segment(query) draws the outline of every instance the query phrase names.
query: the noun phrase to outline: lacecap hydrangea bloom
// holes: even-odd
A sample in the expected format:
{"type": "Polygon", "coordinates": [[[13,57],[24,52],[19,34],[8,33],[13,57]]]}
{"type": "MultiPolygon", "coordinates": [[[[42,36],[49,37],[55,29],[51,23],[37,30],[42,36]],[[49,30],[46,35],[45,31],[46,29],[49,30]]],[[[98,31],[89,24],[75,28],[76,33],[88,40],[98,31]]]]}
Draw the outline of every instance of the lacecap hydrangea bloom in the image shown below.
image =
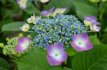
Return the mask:
{"type": "Polygon", "coordinates": [[[34,46],[38,47],[42,47],[46,48],[48,45],[56,43],[62,43],[67,46],[68,45],[70,45],[71,40],[72,42],[72,37],[70,36],[75,35],[87,32],[87,29],[75,16],[71,15],[67,15],[59,14],[55,16],[56,17],[43,19],[38,20],[34,26],[32,28],[33,33],[35,33],[35,36],[33,40],[34,44],[34,46]]]}

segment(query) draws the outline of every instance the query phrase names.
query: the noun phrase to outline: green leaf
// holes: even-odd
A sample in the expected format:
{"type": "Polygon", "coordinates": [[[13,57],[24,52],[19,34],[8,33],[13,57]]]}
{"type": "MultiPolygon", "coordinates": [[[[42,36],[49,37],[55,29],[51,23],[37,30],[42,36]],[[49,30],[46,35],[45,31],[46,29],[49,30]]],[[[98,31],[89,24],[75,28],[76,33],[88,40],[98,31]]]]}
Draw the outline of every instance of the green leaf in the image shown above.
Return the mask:
{"type": "Polygon", "coordinates": [[[27,2],[27,7],[23,10],[29,14],[40,14],[40,12],[31,2],[27,2]]]}
{"type": "Polygon", "coordinates": [[[72,56],[76,54],[75,50],[71,47],[66,47],[66,54],[67,52],[68,56],[72,56]]]}
{"type": "Polygon", "coordinates": [[[53,66],[50,66],[47,61],[46,56],[46,50],[40,48],[36,48],[34,47],[30,52],[22,56],[16,60],[14,60],[17,65],[18,69],[19,70],[72,70],[68,68],[62,68],[59,66],[60,67],[55,66],[57,67],[53,66]]]}
{"type": "Polygon", "coordinates": [[[22,27],[25,22],[13,22],[6,24],[3,26],[2,25],[2,30],[0,31],[21,31],[20,27],[22,27]]]}
{"type": "Polygon", "coordinates": [[[9,70],[9,65],[8,64],[4,59],[0,58],[0,70],[9,70]]]}
{"type": "Polygon", "coordinates": [[[97,38],[97,35],[92,35],[94,36],[89,36],[89,38],[92,44],[95,45],[101,44],[100,40],[97,38]]]}
{"type": "Polygon", "coordinates": [[[49,70],[73,70],[69,68],[64,68],[58,67],[54,67],[49,70]]]}
{"type": "Polygon", "coordinates": [[[106,33],[102,35],[101,43],[107,44],[107,33],[106,33]]]}
{"type": "Polygon", "coordinates": [[[70,8],[73,4],[73,0],[62,0],[64,1],[60,0],[51,0],[48,5],[47,4],[48,9],[53,7],[54,6],[56,8],[64,8],[62,7],[66,8],[70,8]]]}
{"type": "Polygon", "coordinates": [[[48,70],[49,68],[49,66],[46,59],[46,52],[44,50],[37,48],[33,48],[30,52],[26,54],[19,58],[15,61],[18,67],[18,70],[48,70]]]}
{"type": "Polygon", "coordinates": [[[7,0],[10,2],[14,4],[18,3],[15,1],[17,0],[7,0]]]}
{"type": "Polygon", "coordinates": [[[71,70],[73,69],[67,68],[62,69],[65,70],[71,70]]]}
{"type": "Polygon", "coordinates": [[[12,10],[11,9],[5,9],[5,8],[2,8],[2,14],[4,14],[3,16],[3,18],[7,18],[8,17],[9,18],[9,16],[12,16],[13,14],[15,12],[12,10]],[[5,14],[4,13],[5,13],[5,14]]]}
{"type": "Polygon", "coordinates": [[[107,1],[105,2],[101,2],[101,4],[99,8],[100,12],[103,11],[105,15],[106,14],[107,16],[107,1]]]}
{"type": "Polygon", "coordinates": [[[6,0],[0,0],[0,1],[4,6],[6,4],[6,0]]]}
{"type": "Polygon", "coordinates": [[[73,59],[72,62],[72,69],[75,70],[107,70],[107,45],[97,45],[93,47],[96,47],[92,50],[85,52],[81,52],[76,54],[73,59]]]}
{"type": "Polygon", "coordinates": [[[74,1],[74,3],[76,10],[77,16],[81,19],[85,18],[83,17],[86,16],[97,16],[98,12],[96,11],[99,10],[95,7],[91,6],[84,2],[74,1]]]}

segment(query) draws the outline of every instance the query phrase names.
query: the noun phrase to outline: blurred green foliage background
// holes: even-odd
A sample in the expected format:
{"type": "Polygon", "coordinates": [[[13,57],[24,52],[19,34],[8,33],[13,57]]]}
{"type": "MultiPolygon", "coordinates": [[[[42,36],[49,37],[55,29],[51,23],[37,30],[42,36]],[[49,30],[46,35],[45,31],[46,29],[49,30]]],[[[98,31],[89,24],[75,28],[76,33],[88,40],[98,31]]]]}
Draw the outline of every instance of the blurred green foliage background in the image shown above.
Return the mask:
{"type": "MultiPolygon", "coordinates": [[[[16,1],[17,0],[0,0],[0,45],[1,47],[1,43],[6,43],[6,37],[10,37],[9,38],[16,36],[20,31],[19,27],[25,23],[26,23],[26,19],[29,17],[33,14],[37,15],[35,16],[40,16],[40,12],[43,10],[47,10],[54,7],[55,8],[67,8],[67,11],[63,14],[71,14],[77,16],[81,21],[82,23],[84,19],[84,16],[95,16],[97,19],[101,24],[101,28],[100,32],[96,33],[93,33],[94,36],[90,36],[91,41],[92,39],[93,44],[99,44],[99,43],[103,44],[107,44],[107,0],[50,0],[49,2],[45,3],[41,3],[40,1],[36,0],[29,0],[28,4],[27,2],[27,7],[23,10],[20,9],[16,1]]],[[[10,62],[11,60],[8,56],[4,56],[2,53],[2,48],[0,48],[0,70],[9,70],[7,69],[13,70],[10,68],[14,67],[14,66],[12,62],[10,62]],[[4,62],[4,66],[3,64],[4,62]]],[[[79,55],[77,56],[81,56],[83,55],[79,55]]],[[[82,54],[85,55],[86,57],[86,54],[82,54]]],[[[103,69],[106,70],[107,70],[107,69],[103,69]]],[[[84,70],[86,70],[85,68],[84,70]]],[[[75,65],[75,62],[74,63],[75,65]]]]}

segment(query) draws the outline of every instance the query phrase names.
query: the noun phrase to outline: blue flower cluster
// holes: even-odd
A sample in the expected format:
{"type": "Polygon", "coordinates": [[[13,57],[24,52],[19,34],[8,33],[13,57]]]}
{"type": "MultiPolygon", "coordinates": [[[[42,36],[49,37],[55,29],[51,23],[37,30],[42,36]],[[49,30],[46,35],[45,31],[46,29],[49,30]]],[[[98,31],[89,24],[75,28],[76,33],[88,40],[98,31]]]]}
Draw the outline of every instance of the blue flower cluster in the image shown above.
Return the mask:
{"type": "Polygon", "coordinates": [[[36,34],[33,40],[34,44],[34,46],[41,47],[46,47],[50,44],[56,43],[60,42],[64,44],[64,45],[70,43],[72,39],[71,36],[74,34],[79,34],[87,31],[86,27],[84,27],[84,25],[79,21],[78,20],[75,16],[71,15],[67,15],[59,14],[54,17],[52,18],[41,19],[37,21],[37,25],[36,23],[32,28],[33,31],[37,33],[36,34]]]}

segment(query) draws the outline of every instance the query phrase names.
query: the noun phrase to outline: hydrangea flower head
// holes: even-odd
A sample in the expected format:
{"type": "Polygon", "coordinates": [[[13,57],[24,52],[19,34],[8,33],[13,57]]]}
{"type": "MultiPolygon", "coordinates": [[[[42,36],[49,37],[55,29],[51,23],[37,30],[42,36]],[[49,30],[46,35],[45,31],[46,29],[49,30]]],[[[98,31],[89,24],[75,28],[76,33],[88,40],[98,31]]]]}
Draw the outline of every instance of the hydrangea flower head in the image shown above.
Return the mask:
{"type": "Polygon", "coordinates": [[[16,0],[19,6],[22,10],[26,8],[26,5],[28,0],[16,0]]]}
{"type": "Polygon", "coordinates": [[[78,22],[78,20],[75,16],[69,15],[64,15],[60,14],[52,18],[41,19],[37,21],[37,25],[36,23],[32,28],[32,30],[35,34],[36,32],[36,34],[33,40],[34,44],[34,46],[38,47],[42,47],[46,48],[48,45],[56,43],[60,43],[58,42],[65,44],[63,45],[68,44],[70,44],[71,39],[72,41],[71,37],[73,34],[77,34],[75,35],[86,32],[87,31],[86,26],[85,28],[79,20],[78,22]]]}
{"type": "Polygon", "coordinates": [[[64,50],[63,45],[60,43],[54,43],[56,44],[49,45],[47,48],[47,59],[49,64],[53,66],[59,65],[67,59],[67,55],[65,51],[64,50]]]}
{"type": "Polygon", "coordinates": [[[91,43],[88,38],[88,35],[85,33],[82,34],[74,35],[72,37],[73,42],[71,44],[73,48],[77,51],[84,51],[92,49],[93,47],[91,43]]]}

